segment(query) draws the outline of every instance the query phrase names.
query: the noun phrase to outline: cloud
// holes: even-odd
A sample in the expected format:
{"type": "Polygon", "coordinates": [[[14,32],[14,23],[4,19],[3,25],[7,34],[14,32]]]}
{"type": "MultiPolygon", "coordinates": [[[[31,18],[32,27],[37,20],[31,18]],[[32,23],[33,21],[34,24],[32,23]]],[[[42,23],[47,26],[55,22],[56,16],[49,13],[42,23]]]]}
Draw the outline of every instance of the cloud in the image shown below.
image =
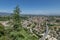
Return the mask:
{"type": "Polygon", "coordinates": [[[12,11],[6,10],[0,10],[0,12],[3,12],[12,13],[12,11]]]}

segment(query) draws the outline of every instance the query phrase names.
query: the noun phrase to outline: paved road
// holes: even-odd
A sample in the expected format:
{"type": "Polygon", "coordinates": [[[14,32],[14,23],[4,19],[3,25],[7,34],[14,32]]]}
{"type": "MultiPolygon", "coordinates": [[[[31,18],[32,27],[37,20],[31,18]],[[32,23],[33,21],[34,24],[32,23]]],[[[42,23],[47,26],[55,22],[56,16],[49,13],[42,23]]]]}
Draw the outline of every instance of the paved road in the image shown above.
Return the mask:
{"type": "Polygon", "coordinates": [[[41,39],[38,40],[45,40],[49,32],[48,28],[49,30],[47,23],[46,24],[46,31],[41,39]]]}

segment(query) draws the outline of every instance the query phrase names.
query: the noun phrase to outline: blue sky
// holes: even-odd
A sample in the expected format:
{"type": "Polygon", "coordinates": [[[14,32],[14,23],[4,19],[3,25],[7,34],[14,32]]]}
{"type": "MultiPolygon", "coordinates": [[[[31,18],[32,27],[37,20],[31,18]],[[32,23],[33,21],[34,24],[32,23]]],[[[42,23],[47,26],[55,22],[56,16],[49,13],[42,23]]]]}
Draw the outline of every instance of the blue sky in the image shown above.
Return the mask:
{"type": "Polygon", "coordinates": [[[22,12],[20,13],[25,14],[37,14],[35,15],[39,14],[50,15],[50,14],[52,15],[56,14],[54,15],[59,14],[60,14],[60,0],[0,0],[0,12],[12,12],[17,4],[19,4],[20,8],[22,12]]]}

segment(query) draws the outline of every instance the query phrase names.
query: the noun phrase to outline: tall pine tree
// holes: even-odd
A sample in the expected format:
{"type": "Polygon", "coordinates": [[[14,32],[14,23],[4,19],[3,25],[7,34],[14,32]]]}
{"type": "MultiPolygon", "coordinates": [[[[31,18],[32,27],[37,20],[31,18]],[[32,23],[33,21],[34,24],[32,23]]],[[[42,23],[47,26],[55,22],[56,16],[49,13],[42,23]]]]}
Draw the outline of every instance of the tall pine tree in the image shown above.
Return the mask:
{"type": "Polygon", "coordinates": [[[14,26],[13,25],[14,29],[20,28],[18,27],[23,27],[21,26],[21,22],[20,15],[21,11],[19,7],[20,6],[16,6],[15,11],[14,9],[12,18],[14,26]]]}

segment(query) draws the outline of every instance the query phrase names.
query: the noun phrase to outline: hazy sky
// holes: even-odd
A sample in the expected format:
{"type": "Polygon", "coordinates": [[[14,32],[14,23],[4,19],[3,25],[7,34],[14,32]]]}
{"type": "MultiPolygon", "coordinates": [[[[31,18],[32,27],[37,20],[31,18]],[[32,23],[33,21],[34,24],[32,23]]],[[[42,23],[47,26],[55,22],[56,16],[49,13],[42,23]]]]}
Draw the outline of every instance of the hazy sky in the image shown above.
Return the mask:
{"type": "Polygon", "coordinates": [[[22,14],[38,14],[51,15],[49,14],[53,15],[56,14],[54,15],[59,14],[60,14],[60,0],[0,0],[0,12],[12,12],[16,5],[19,4],[20,8],[21,8],[22,14]]]}

